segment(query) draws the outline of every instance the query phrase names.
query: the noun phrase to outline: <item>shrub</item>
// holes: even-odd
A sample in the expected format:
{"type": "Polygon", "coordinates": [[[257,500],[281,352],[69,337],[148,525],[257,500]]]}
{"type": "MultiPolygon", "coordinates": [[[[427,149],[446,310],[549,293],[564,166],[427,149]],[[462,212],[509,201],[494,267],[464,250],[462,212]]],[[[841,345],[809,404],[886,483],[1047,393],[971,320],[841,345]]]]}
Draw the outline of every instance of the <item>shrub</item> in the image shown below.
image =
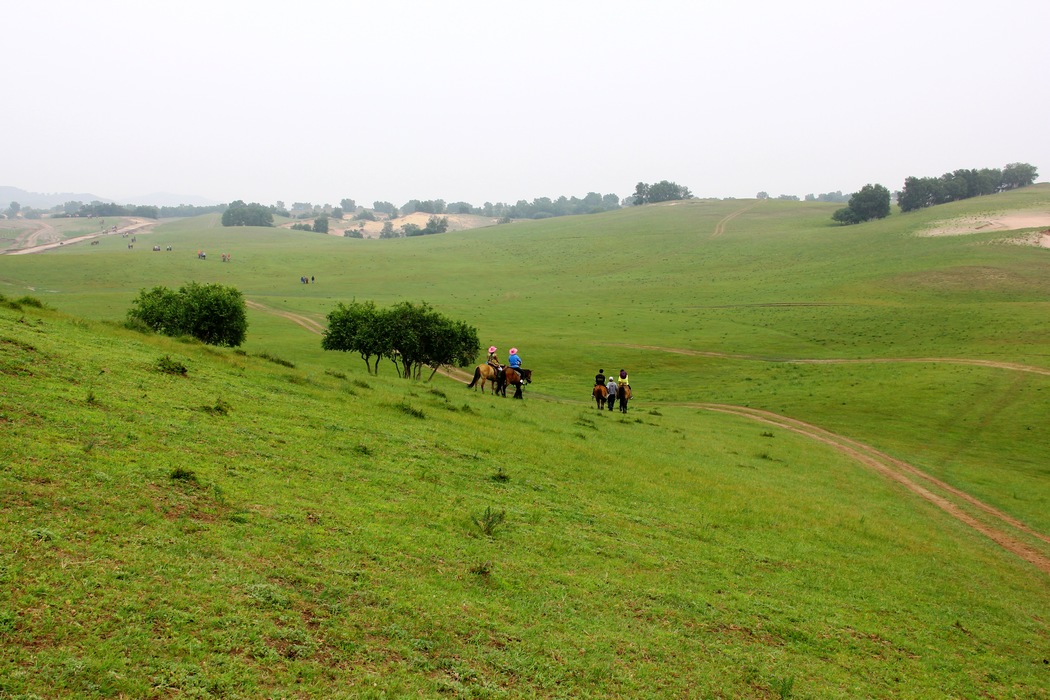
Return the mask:
{"type": "Polygon", "coordinates": [[[257,354],[256,356],[282,366],[295,369],[296,365],[294,363],[272,355],[264,351],[257,354]]]}
{"type": "Polygon", "coordinates": [[[197,483],[198,481],[197,477],[193,471],[180,467],[176,467],[169,475],[172,480],[179,481],[183,481],[193,483],[197,483]]]}
{"type": "Polygon", "coordinates": [[[206,344],[235,347],[241,345],[245,340],[247,328],[246,306],[240,291],[232,287],[219,284],[201,284],[193,281],[176,291],[160,286],[148,290],[142,289],[127,314],[128,319],[140,321],[150,328],[165,335],[176,336],[188,335],[206,344]]]}
{"type": "Polygon", "coordinates": [[[185,376],[188,371],[185,365],[178,361],[172,359],[169,355],[165,355],[157,359],[155,366],[157,370],[165,373],[185,376]]]}
{"type": "Polygon", "coordinates": [[[46,308],[44,304],[38,299],[34,297],[28,296],[22,296],[15,302],[23,306],[28,306],[37,308],[41,309],[46,308]]]}

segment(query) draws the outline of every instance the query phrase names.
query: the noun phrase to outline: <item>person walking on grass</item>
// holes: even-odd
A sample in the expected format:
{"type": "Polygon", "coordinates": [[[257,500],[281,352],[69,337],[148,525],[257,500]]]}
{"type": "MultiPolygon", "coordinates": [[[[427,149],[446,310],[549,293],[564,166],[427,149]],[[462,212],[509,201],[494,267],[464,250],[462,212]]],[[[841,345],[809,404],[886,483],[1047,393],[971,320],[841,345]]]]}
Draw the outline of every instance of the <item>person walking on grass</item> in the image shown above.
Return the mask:
{"type": "Polygon", "coordinates": [[[608,394],[607,398],[609,411],[613,410],[617,396],[618,387],[616,379],[614,376],[609,376],[606,387],[608,394]]]}

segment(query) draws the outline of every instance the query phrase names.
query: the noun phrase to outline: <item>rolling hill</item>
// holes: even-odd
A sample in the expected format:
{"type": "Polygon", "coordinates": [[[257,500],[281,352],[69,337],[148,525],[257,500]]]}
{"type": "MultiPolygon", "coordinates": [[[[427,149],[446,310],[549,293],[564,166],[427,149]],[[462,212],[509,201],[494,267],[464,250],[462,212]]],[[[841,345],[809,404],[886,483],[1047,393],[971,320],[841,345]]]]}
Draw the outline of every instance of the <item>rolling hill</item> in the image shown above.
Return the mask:
{"type": "Polygon", "coordinates": [[[1028,244],[1041,227],[922,236],[946,222],[1006,212],[1050,212],[1050,186],[1037,186],[845,228],[830,225],[831,204],[702,200],[408,239],[358,240],[271,229],[223,229],[212,216],[158,226],[130,250],[119,236],[38,255],[0,257],[0,519],[0,697],[394,697],[407,695],[481,697],[1045,697],[1050,594],[1050,442],[1042,438],[1050,389],[1050,251],[1028,244]],[[321,352],[318,331],[335,302],[421,300],[477,326],[484,345],[517,346],[536,379],[522,402],[478,394],[450,377],[422,383],[399,379],[388,363],[373,377],[359,358],[321,352]],[[133,333],[117,324],[140,288],[192,280],[236,285],[251,302],[249,340],[240,351],[133,333]],[[637,397],[627,415],[597,410],[587,397],[597,368],[630,370],[637,397]]]}

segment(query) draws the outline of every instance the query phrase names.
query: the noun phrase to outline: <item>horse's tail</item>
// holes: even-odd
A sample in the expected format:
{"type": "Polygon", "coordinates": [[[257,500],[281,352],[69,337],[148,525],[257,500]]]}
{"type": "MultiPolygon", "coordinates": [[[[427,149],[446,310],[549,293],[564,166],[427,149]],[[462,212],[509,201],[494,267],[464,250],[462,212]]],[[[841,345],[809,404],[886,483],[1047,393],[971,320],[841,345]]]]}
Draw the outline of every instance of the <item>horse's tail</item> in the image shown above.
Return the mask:
{"type": "Polygon", "coordinates": [[[474,375],[472,381],[468,384],[468,388],[474,388],[481,376],[481,372],[480,367],[476,367],[474,375]]]}

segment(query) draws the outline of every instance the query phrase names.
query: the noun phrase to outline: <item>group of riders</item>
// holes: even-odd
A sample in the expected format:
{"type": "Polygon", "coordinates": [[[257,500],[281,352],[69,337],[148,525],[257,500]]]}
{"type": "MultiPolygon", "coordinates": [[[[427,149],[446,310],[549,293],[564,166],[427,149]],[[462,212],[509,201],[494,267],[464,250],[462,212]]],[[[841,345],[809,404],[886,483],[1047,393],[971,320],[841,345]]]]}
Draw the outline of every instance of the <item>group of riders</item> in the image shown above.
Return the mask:
{"type": "Polygon", "coordinates": [[[612,411],[618,397],[621,412],[626,414],[628,401],[631,397],[631,391],[628,373],[625,369],[621,369],[618,374],[611,374],[607,377],[601,367],[595,376],[594,395],[599,403],[599,409],[602,409],[602,399],[607,401],[608,410],[612,411]],[[604,393],[600,393],[599,387],[604,388],[604,393]]]}
{"type": "MultiPolygon", "coordinates": [[[[621,369],[618,374],[605,375],[604,370],[600,368],[594,379],[595,387],[601,386],[606,389],[608,401],[608,409],[612,411],[615,401],[619,396],[621,411],[626,413],[627,401],[631,396],[629,377],[626,369],[621,369]]],[[[498,356],[498,348],[494,346],[489,346],[486,363],[496,371],[501,373],[511,369],[522,375],[522,361],[517,348],[510,348],[507,366],[501,363],[498,356]]]]}
{"type": "MultiPolygon", "coordinates": [[[[517,348],[510,348],[507,366],[520,374],[522,369],[522,362],[519,354],[517,348]]],[[[504,366],[500,361],[497,354],[498,348],[495,346],[490,346],[488,350],[488,357],[486,363],[498,371],[506,370],[504,366]]]]}

